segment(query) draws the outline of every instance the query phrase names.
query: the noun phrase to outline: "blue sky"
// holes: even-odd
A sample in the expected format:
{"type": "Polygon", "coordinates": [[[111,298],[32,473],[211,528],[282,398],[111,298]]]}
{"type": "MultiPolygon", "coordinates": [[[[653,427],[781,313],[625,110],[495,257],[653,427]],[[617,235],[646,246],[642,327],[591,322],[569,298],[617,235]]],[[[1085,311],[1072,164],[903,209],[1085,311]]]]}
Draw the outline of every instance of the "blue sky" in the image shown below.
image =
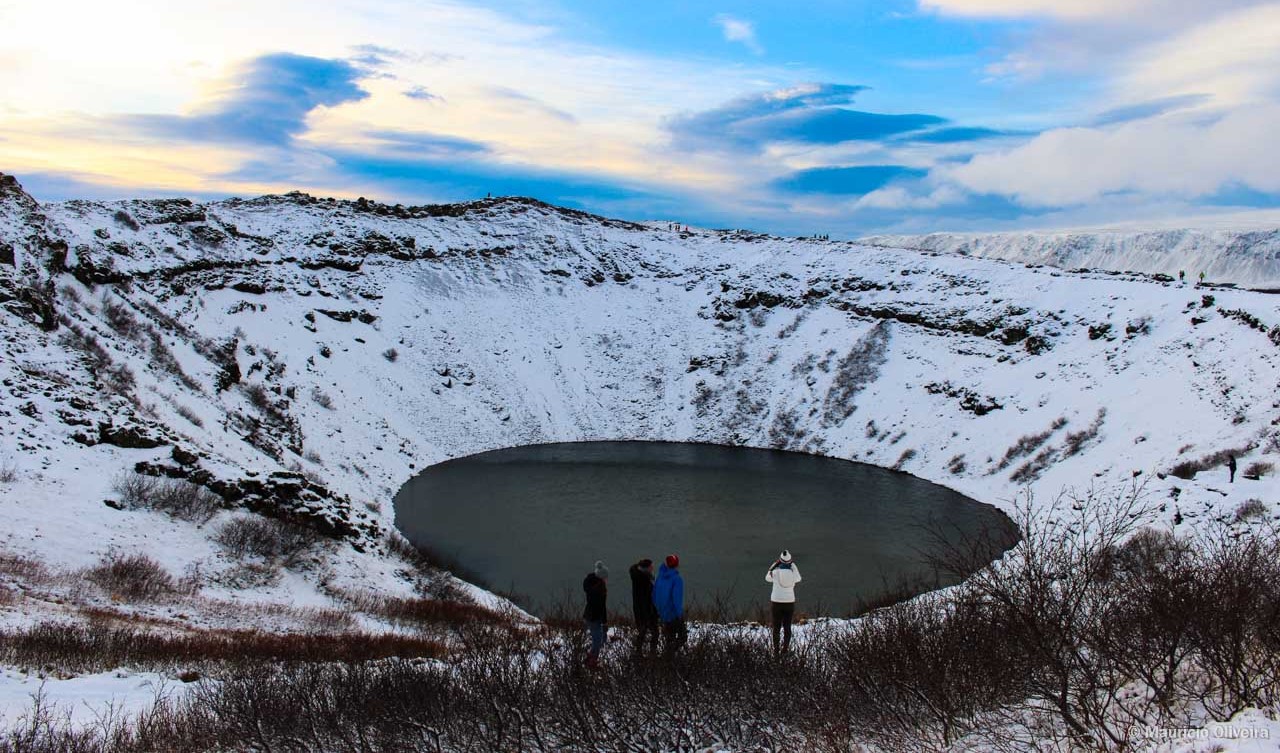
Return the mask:
{"type": "Polygon", "coordinates": [[[329,2],[235,0],[181,7],[156,0],[112,4],[50,0],[37,4],[0,2],[1,171],[14,173],[41,200],[175,194],[205,198],[292,190],[411,203],[465,200],[488,194],[522,194],[616,216],[793,233],[859,234],[1095,225],[1118,221],[1161,223],[1222,213],[1273,212],[1280,203],[1280,2],[1242,0],[928,0],[769,2],[526,0],[376,0],[329,2]]]}

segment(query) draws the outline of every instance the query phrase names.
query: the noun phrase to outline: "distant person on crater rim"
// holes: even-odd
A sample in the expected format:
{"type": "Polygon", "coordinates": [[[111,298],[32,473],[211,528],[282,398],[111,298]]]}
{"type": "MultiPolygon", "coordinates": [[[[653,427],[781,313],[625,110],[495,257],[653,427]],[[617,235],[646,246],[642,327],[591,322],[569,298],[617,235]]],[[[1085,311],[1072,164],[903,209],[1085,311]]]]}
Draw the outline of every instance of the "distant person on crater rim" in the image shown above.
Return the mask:
{"type": "Polygon", "coordinates": [[[771,565],[765,575],[765,581],[772,584],[771,603],[772,635],[772,646],[775,654],[779,653],[779,643],[780,631],[782,635],[781,653],[787,653],[790,647],[795,606],[795,587],[802,579],[789,550],[783,549],[779,556],[771,565]]]}

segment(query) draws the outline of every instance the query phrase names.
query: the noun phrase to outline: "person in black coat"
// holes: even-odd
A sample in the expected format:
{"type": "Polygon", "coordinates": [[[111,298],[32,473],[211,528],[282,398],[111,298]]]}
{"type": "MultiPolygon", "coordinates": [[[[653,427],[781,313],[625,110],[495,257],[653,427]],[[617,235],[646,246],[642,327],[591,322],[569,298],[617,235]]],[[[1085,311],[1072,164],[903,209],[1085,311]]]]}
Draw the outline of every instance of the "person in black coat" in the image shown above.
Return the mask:
{"type": "Polygon", "coordinates": [[[583,589],[586,599],[586,605],[584,609],[584,619],[590,641],[586,663],[589,668],[598,667],[598,657],[605,640],[607,619],[607,582],[609,571],[602,561],[596,561],[592,572],[584,578],[583,589]]]}
{"type": "Polygon", "coordinates": [[[646,558],[632,565],[629,570],[631,579],[634,617],[636,627],[635,652],[642,655],[646,641],[649,645],[651,653],[656,654],[659,630],[657,609],[654,605],[652,595],[654,583],[653,562],[646,558]]]}

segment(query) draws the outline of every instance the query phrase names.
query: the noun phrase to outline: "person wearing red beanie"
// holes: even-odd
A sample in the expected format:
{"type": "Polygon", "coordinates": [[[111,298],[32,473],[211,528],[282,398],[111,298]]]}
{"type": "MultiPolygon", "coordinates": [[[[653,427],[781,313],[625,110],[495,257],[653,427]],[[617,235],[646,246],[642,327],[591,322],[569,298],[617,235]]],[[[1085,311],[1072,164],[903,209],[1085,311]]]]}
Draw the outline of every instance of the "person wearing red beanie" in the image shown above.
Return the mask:
{"type": "Polygon", "coordinates": [[[664,640],[664,652],[669,658],[687,641],[687,628],[684,621],[684,590],[683,579],[679,571],[679,556],[670,553],[665,559],[659,570],[653,589],[653,601],[661,621],[664,640]]]}

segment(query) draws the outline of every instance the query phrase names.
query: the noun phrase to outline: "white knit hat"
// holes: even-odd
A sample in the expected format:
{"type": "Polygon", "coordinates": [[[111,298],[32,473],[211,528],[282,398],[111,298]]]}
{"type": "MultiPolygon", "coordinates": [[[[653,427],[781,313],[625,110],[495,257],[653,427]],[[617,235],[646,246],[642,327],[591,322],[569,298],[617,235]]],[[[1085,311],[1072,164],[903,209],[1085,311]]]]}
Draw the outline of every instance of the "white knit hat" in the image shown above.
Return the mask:
{"type": "Polygon", "coordinates": [[[602,561],[596,561],[594,565],[594,574],[599,578],[607,580],[609,576],[609,570],[602,561]]]}
{"type": "Polygon", "coordinates": [[[790,563],[792,560],[792,556],[789,550],[784,549],[779,556],[779,560],[783,563],[790,563]]]}

